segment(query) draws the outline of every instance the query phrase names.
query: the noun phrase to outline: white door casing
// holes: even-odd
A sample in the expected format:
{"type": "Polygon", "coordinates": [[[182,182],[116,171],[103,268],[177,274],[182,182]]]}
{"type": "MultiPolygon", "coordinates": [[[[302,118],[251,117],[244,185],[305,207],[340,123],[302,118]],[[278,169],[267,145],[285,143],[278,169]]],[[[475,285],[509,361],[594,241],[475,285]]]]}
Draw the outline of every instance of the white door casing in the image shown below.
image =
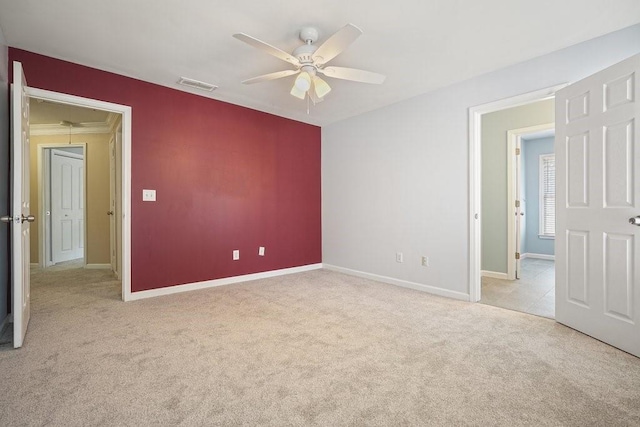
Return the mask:
{"type": "Polygon", "coordinates": [[[116,266],[115,273],[119,280],[123,269],[123,244],[122,235],[123,224],[121,219],[123,216],[123,207],[121,194],[123,186],[122,177],[123,179],[123,160],[122,162],[124,152],[123,149],[123,130],[121,123],[117,128],[115,134],[115,166],[116,164],[115,177],[115,213],[116,242],[115,246],[116,250],[116,266]]]}
{"type": "Polygon", "coordinates": [[[118,257],[119,273],[118,277],[121,281],[122,300],[127,301],[132,300],[131,283],[131,160],[132,109],[130,106],[123,105],[35,88],[27,88],[28,94],[33,98],[59,103],[108,111],[121,114],[122,122],[117,133],[116,148],[118,189],[116,193],[118,197],[117,210],[118,219],[116,223],[119,237],[122,239],[118,245],[119,250],[118,257]]]}
{"type": "Polygon", "coordinates": [[[52,149],[51,154],[51,177],[50,181],[51,189],[52,255],[53,262],[57,263],[84,257],[84,156],[60,150],[52,149]]]}
{"type": "Polygon", "coordinates": [[[481,155],[482,115],[489,113],[544,100],[553,97],[556,91],[566,86],[566,83],[554,86],[469,108],[469,120],[468,124],[469,130],[469,202],[470,211],[468,227],[469,225],[469,300],[474,303],[481,299],[481,220],[480,214],[481,208],[481,155]]]}
{"type": "Polygon", "coordinates": [[[521,187],[522,183],[521,171],[522,169],[522,157],[521,152],[522,149],[521,138],[517,136],[515,149],[517,153],[515,157],[515,198],[516,202],[512,205],[512,209],[514,209],[515,225],[515,230],[513,230],[515,237],[515,252],[518,254],[508,254],[509,257],[515,257],[515,279],[520,279],[521,263],[520,256],[522,252],[522,243],[521,232],[524,228],[524,224],[523,217],[524,213],[523,194],[521,187]]]}
{"type": "Polygon", "coordinates": [[[516,257],[515,253],[522,253],[522,236],[526,223],[526,203],[524,199],[522,168],[522,155],[517,153],[522,153],[522,138],[529,137],[545,133],[554,129],[554,123],[548,123],[546,124],[536,125],[507,131],[508,150],[507,165],[507,190],[508,194],[507,199],[507,280],[514,280],[520,278],[521,264],[520,259],[516,257]]]}
{"type": "Polygon", "coordinates": [[[556,245],[556,317],[557,321],[640,357],[640,227],[629,223],[629,219],[640,214],[640,137],[638,133],[638,121],[640,117],[640,56],[639,54],[558,91],[556,99],[556,164],[557,168],[556,245]]]}
{"type": "Polygon", "coordinates": [[[112,271],[117,275],[118,270],[117,263],[117,247],[116,224],[116,171],[115,138],[115,133],[113,134],[109,142],[109,159],[110,181],[110,193],[109,210],[106,215],[109,215],[110,231],[110,262],[112,271]]]}
{"type": "Polygon", "coordinates": [[[12,209],[12,274],[12,313],[14,325],[13,334],[14,348],[22,347],[30,317],[30,220],[25,220],[30,217],[30,195],[29,178],[30,174],[29,110],[29,98],[26,91],[27,85],[21,63],[13,61],[12,114],[12,209]]]}

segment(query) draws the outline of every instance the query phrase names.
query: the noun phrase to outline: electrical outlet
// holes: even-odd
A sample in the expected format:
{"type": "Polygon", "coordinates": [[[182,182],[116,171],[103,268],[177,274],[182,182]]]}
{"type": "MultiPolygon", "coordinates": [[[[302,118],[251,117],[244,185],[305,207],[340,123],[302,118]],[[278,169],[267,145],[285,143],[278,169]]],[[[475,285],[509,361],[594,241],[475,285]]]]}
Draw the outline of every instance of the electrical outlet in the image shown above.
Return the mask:
{"type": "Polygon", "coordinates": [[[396,255],[396,262],[401,263],[403,263],[403,253],[401,252],[397,252],[396,255]]]}
{"type": "Polygon", "coordinates": [[[263,246],[259,247],[258,254],[260,256],[264,256],[265,254],[265,247],[261,247],[263,246]]]}
{"type": "Polygon", "coordinates": [[[233,260],[239,260],[240,257],[239,250],[233,250],[233,260]]]}
{"type": "Polygon", "coordinates": [[[151,189],[143,189],[143,201],[156,201],[156,191],[151,189]]]}
{"type": "Polygon", "coordinates": [[[429,257],[425,256],[422,256],[421,259],[421,265],[424,267],[429,267],[429,257]]]}

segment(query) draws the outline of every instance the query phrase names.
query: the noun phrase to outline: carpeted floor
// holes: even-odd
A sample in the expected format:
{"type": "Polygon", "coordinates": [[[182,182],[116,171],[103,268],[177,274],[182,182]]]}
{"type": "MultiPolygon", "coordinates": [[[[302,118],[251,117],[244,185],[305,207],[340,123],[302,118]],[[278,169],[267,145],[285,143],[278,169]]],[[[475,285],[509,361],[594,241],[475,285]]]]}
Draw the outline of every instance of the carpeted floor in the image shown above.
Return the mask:
{"type": "Polygon", "coordinates": [[[461,302],[323,270],[128,303],[120,302],[119,284],[104,270],[62,269],[45,275],[36,270],[32,277],[32,319],[23,349],[0,349],[0,372],[3,392],[0,396],[0,426],[31,425],[81,426],[93,425],[323,425],[470,425],[597,426],[640,425],[640,360],[547,319],[483,305],[461,302]]]}

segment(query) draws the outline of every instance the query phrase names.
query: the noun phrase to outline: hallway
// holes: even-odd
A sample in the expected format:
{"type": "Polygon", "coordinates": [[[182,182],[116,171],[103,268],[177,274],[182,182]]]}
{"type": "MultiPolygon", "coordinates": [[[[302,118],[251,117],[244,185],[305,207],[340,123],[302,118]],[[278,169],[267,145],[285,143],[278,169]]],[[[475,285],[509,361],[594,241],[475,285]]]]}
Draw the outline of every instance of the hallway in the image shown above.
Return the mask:
{"type": "Polygon", "coordinates": [[[482,290],[480,303],[536,315],[551,318],[555,318],[555,261],[527,258],[521,261],[522,270],[520,279],[514,281],[482,277],[482,290]]]}

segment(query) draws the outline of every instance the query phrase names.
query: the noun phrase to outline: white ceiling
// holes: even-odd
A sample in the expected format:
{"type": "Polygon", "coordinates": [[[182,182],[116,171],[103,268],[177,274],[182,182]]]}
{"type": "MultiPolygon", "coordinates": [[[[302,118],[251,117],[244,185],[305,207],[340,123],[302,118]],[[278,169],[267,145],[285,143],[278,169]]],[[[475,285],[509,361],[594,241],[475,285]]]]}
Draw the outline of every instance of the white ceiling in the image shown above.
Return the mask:
{"type": "Polygon", "coordinates": [[[53,124],[58,124],[62,121],[66,121],[75,124],[82,124],[100,122],[107,122],[109,112],[88,108],[74,106],[66,104],[62,104],[41,100],[31,99],[29,111],[30,115],[30,124],[34,125],[53,124]]]}
{"type": "Polygon", "coordinates": [[[248,0],[135,0],[88,1],[84,0],[0,0],[0,27],[9,46],[47,55],[317,125],[324,125],[430,91],[466,79],[566,47],[640,22],[640,0],[405,0],[398,2],[383,0],[264,1],[248,0]],[[347,23],[354,23],[365,33],[329,65],[366,69],[387,75],[385,83],[379,86],[326,78],[334,90],[307,115],[305,102],[288,95],[294,77],[251,85],[241,85],[243,79],[290,68],[288,64],[234,39],[231,34],[244,32],[289,52],[301,43],[296,34],[302,26],[313,25],[320,31],[320,42],[347,23]],[[182,76],[219,85],[219,90],[208,93],[178,86],[176,82],[182,76]]]}
{"type": "Polygon", "coordinates": [[[112,133],[120,118],[119,114],[94,109],[63,104],[32,98],[30,100],[30,135],[62,135],[98,133],[99,134],[112,133]]]}

